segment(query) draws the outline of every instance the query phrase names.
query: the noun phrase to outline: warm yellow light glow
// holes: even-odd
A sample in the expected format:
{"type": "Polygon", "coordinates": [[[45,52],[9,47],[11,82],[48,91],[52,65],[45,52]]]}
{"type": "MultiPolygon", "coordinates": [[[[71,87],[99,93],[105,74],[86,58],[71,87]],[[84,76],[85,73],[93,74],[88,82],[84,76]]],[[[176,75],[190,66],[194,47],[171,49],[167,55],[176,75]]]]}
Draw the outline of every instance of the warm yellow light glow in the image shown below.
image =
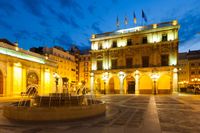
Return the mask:
{"type": "Polygon", "coordinates": [[[168,35],[168,41],[173,41],[175,39],[175,35],[174,32],[169,32],[168,35]]]}
{"type": "Polygon", "coordinates": [[[174,66],[172,65],[177,65],[177,57],[176,56],[171,54],[170,56],[169,65],[174,66]]]}
{"type": "Polygon", "coordinates": [[[173,20],[172,23],[173,27],[174,26],[178,24],[178,21],[177,20],[173,20]]]}
{"type": "Polygon", "coordinates": [[[44,82],[45,80],[44,85],[45,83],[44,93],[46,94],[50,93],[50,81],[51,77],[50,79],[50,73],[49,69],[46,69],[44,73],[44,82]]]}
{"type": "Polygon", "coordinates": [[[98,42],[94,42],[91,46],[91,49],[94,50],[98,50],[98,42]]]}
{"type": "Polygon", "coordinates": [[[95,37],[95,34],[92,34],[92,39],[96,38],[95,37]]]}
{"type": "Polygon", "coordinates": [[[108,81],[109,75],[108,71],[107,73],[106,71],[104,74],[103,72],[102,79],[102,80],[106,81],[104,82],[108,81]]]}
{"type": "Polygon", "coordinates": [[[157,24],[153,24],[153,28],[157,28],[157,24]]]}
{"type": "Polygon", "coordinates": [[[103,45],[103,49],[107,49],[111,47],[110,46],[108,40],[104,41],[103,45]]]}
{"type": "Polygon", "coordinates": [[[19,63],[14,63],[13,70],[13,91],[14,95],[19,95],[21,93],[22,87],[22,71],[21,64],[19,63]]]}
{"type": "Polygon", "coordinates": [[[117,46],[119,47],[123,47],[126,46],[126,40],[125,39],[122,39],[118,40],[117,46]]]}
{"type": "Polygon", "coordinates": [[[116,31],[118,33],[127,33],[132,32],[141,31],[143,27],[141,26],[136,27],[127,29],[124,29],[116,31]]]}

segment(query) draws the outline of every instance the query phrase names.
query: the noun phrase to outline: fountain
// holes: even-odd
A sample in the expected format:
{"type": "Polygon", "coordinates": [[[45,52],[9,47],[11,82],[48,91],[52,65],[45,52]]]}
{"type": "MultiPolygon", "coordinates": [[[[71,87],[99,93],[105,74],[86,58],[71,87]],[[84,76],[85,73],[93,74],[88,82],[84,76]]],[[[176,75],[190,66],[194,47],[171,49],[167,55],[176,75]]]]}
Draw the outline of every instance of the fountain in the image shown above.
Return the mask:
{"type": "Polygon", "coordinates": [[[38,96],[37,93],[37,89],[34,85],[28,89],[27,94],[28,99],[23,97],[19,101],[3,107],[3,115],[7,118],[12,120],[25,121],[63,121],[74,120],[78,119],[91,117],[100,115],[104,114],[106,110],[106,106],[105,103],[101,102],[100,100],[96,100],[92,95],[88,95],[84,94],[80,95],[72,95],[65,93],[52,93],[48,95],[50,96],[38,96]]]}

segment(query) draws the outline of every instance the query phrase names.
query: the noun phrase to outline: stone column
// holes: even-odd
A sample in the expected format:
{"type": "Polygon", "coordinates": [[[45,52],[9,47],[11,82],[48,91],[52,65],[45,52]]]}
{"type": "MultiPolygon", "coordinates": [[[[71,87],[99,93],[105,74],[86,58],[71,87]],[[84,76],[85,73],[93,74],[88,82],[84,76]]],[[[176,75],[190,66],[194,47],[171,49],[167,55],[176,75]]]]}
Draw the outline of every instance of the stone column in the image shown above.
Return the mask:
{"type": "Polygon", "coordinates": [[[173,93],[177,93],[178,83],[178,70],[179,69],[175,68],[173,70],[173,93]]]}
{"type": "Polygon", "coordinates": [[[134,75],[135,77],[135,94],[139,94],[139,71],[137,69],[134,74],[136,75],[134,75]]]}
{"type": "Polygon", "coordinates": [[[123,94],[124,92],[124,88],[123,85],[124,87],[124,83],[125,73],[121,71],[120,71],[118,75],[120,80],[120,94],[123,94]]]}
{"type": "Polygon", "coordinates": [[[94,73],[92,71],[90,74],[90,84],[91,94],[94,94],[94,73]]]}

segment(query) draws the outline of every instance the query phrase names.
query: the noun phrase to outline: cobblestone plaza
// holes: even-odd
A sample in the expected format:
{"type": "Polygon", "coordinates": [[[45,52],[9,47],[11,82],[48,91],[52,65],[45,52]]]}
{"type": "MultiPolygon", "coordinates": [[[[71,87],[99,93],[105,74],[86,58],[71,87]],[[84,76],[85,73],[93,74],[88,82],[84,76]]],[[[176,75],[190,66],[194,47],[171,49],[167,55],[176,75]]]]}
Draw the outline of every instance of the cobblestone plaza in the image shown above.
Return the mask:
{"type": "Polygon", "coordinates": [[[155,95],[107,95],[98,97],[100,99],[107,103],[107,110],[105,116],[101,116],[93,118],[69,122],[35,122],[33,123],[10,121],[2,116],[2,106],[10,103],[5,101],[1,100],[0,109],[0,132],[3,133],[44,133],[48,132],[49,133],[54,132],[61,133],[65,132],[70,133],[74,133],[78,132],[85,133],[109,133],[113,132],[118,133],[146,132],[150,133],[161,133],[159,132],[168,133],[172,133],[176,132],[185,133],[193,132],[195,133],[200,132],[200,114],[199,116],[200,108],[200,97],[192,95],[155,95]]]}

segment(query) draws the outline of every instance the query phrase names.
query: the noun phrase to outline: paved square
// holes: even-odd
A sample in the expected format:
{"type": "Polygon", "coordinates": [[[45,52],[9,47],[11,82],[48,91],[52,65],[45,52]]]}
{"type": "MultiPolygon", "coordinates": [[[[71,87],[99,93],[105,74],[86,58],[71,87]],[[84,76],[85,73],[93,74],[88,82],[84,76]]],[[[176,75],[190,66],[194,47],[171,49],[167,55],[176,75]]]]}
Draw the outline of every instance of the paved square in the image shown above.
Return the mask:
{"type": "Polygon", "coordinates": [[[105,116],[101,116],[93,118],[70,122],[37,122],[31,123],[10,121],[2,116],[2,110],[1,106],[9,103],[1,102],[0,105],[0,133],[55,133],[64,133],[62,132],[70,133],[74,133],[78,132],[83,133],[134,133],[132,132],[140,133],[138,132],[147,133],[161,133],[159,132],[168,133],[187,133],[191,132],[198,133],[200,132],[200,96],[195,96],[161,95],[154,96],[152,95],[138,95],[140,96],[132,95],[106,95],[97,98],[105,101],[107,104],[107,111],[105,116]]]}

